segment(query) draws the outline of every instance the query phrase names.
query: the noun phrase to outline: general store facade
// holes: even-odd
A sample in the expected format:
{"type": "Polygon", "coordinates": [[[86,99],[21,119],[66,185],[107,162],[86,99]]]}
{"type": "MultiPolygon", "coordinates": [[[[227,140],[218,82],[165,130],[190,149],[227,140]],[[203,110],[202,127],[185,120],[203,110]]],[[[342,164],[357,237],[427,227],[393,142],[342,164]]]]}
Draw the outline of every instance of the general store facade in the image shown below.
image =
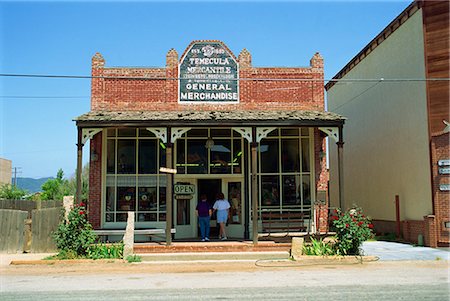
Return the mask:
{"type": "MultiPolygon", "coordinates": [[[[250,52],[244,49],[237,58],[223,42],[214,40],[192,41],[181,56],[173,49],[166,54],[166,66],[162,68],[119,68],[105,67],[105,59],[98,52],[92,59],[92,88],[91,111],[76,118],[78,130],[78,166],[81,171],[81,157],[83,145],[90,139],[90,166],[89,219],[96,229],[125,228],[127,211],[135,211],[136,227],[147,228],[176,229],[175,239],[196,239],[198,235],[195,208],[200,195],[205,193],[212,205],[218,192],[223,192],[231,204],[228,232],[230,237],[257,239],[258,233],[264,232],[261,221],[262,212],[300,212],[305,213],[307,232],[326,231],[328,206],[327,192],[328,184],[325,137],[330,135],[339,146],[341,160],[343,143],[342,134],[344,117],[324,110],[323,60],[319,53],[314,54],[308,67],[252,67],[250,52]]],[[[215,226],[214,217],[210,225],[215,226]]]]}

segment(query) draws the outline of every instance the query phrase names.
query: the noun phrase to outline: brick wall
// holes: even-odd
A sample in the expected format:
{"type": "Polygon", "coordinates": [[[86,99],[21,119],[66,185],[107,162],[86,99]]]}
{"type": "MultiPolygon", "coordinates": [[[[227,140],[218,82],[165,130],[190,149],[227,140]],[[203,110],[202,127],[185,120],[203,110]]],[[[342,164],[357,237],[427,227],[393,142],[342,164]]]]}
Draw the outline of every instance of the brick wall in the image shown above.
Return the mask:
{"type": "Polygon", "coordinates": [[[433,195],[435,223],[436,238],[438,244],[446,245],[450,244],[450,229],[444,227],[444,222],[450,222],[450,191],[440,191],[439,186],[442,184],[450,184],[450,174],[439,174],[438,160],[443,160],[450,159],[450,133],[441,133],[432,137],[431,146],[432,159],[433,187],[432,185],[433,195]]]}
{"type": "Polygon", "coordinates": [[[324,110],[324,102],[323,59],[317,52],[310,61],[310,67],[289,68],[269,67],[260,68],[251,66],[251,55],[247,50],[243,50],[239,56],[240,69],[239,76],[243,80],[239,82],[240,100],[239,104],[178,104],[178,54],[173,48],[166,54],[166,66],[162,68],[111,68],[105,67],[105,59],[98,52],[92,59],[92,76],[116,77],[111,79],[97,78],[92,79],[91,111],[158,110],[257,110],[324,110]],[[284,79],[281,81],[267,81],[267,79],[284,79]],[[300,79],[310,79],[315,81],[296,81],[300,79]]]}
{"type": "Polygon", "coordinates": [[[88,218],[94,229],[100,228],[101,224],[101,197],[102,177],[101,173],[102,151],[101,152],[102,144],[102,133],[100,132],[93,137],[90,141],[90,153],[97,152],[97,161],[90,161],[89,166],[90,173],[89,174],[89,191],[88,212],[88,218]]]}

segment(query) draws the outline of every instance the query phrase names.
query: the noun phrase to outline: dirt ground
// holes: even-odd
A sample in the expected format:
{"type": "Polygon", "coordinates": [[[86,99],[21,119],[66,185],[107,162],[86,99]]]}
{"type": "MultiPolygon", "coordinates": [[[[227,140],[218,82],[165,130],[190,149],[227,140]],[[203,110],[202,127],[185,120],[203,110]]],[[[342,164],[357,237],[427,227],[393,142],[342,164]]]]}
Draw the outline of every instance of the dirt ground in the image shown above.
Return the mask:
{"type": "Polygon", "coordinates": [[[382,269],[386,268],[391,269],[399,268],[400,269],[406,265],[412,264],[417,267],[443,269],[449,269],[449,261],[414,261],[410,262],[404,261],[393,261],[383,262],[379,261],[355,264],[312,264],[286,260],[282,261],[271,261],[267,260],[257,261],[204,262],[132,263],[118,261],[98,260],[98,261],[75,263],[42,264],[24,265],[14,265],[2,266],[0,269],[0,274],[5,275],[47,275],[51,274],[66,275],[112,274],[142,274],[165,273],[203,273],[226,272],[251,272],[272,270],[289,269],[309,270],[314,269],[382,269]]]}

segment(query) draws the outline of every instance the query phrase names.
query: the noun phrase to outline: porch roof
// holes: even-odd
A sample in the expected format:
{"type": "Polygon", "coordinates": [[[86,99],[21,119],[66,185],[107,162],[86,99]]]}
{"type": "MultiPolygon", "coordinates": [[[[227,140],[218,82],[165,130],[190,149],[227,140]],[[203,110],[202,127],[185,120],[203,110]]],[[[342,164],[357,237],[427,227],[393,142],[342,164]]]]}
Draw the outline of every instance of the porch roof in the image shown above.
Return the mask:
{"type": "Polygon", "coordinates": [[[89,127],[130,126],[227,126],[310,126],[314,127],[323,126],[343,126],[346,118],[340,115],[331,112],[308,110],[290,110],[288,111],[118,111],[91,111],[75,118],[76,125],[83,128],[89,127]]]}

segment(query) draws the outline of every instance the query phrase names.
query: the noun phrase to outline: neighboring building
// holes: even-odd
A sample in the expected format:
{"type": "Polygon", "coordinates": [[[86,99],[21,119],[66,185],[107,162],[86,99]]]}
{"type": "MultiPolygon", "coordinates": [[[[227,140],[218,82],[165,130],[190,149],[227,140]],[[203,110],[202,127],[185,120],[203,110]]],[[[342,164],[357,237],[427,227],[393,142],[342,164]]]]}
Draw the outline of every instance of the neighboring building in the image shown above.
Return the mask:
{"type": "Polygon", "coordinates": [[[12,182],[12,162],[13,161],[1,158],[0,159],[0,185],[7,184],[11,184],[12,182]]]}
{"type": "MultiPolygon", "coordinates": [[[[78,164],[81,164],[81,147],[91,138],[89,218],[95,228],[125,228],[126,211],[136,212],[136,228],[176,228],[175,238],[198,238],[195,207],[201,193],[206,193],[212,205],[218,192],[223,192],[232,205],[228,232],[231,237],[255,239],[256,233],[265,231],[261,225],[261,213],[269,211],[278,213],[301,212],[305,214],[306,231],[327,230],[327,202],[326,197],[328,174],[325,164],[325,132],[337,137],[343,128],[344,118],[324,110],[323,58],[316,52],[307,68],[252,67],[250,53],[244,49],[237,58],[221,41],[193,41],[180,57],[173,48],[166,55],[166,67],[154,68],[106,67],[104,58],[98,52],[92,59],[92,88],[91,111],[75,119],[78,129],[78,164]],[[160,167],[176,169],[177,173],[172,176],[160,167]],[[314,206],[316,200],[324,201],[323,206],[314,206]]],[[[300,230],[292,225],[290,231],[300,230]]]]}
{"type": "MultiPolygon", "coordinates": [[[[398,232],[399,225],[404,239],[416,243],[423,237],[426,245],[434,246],[449,244],[450,225],[449,208],[450,163],[448,126],[449,114],[449,1],[414,1],[341,70],[326,86],[329,110],[347,116],[344,163],[344,192],[345,208],[355,203],[362,207],[374,220],[375,229],[379,232],[398,232]],[[401,224],[396,217],[395,195],[399,196],[399,211],[401,224]],[[361,81],[365,79],[379,79],[374,81],[361,81]]],[[[336,160],[330,155],[331,181],[330,190],[332,202],[336,204],[337,188],[334,184],[336,160]]]]}

